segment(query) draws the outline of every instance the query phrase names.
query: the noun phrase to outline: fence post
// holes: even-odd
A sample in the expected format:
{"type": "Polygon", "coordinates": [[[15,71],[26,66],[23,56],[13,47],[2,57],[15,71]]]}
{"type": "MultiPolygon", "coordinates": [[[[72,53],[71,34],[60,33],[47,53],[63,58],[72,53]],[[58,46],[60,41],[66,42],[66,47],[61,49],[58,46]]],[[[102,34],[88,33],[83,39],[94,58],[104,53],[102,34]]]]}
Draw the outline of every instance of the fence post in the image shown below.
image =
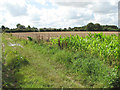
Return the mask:
{"type": "Polygon", "coordinates": [[[60,48],[61,50],[60,39],[58,39],[58,40],[58,45],[60,48]]]}

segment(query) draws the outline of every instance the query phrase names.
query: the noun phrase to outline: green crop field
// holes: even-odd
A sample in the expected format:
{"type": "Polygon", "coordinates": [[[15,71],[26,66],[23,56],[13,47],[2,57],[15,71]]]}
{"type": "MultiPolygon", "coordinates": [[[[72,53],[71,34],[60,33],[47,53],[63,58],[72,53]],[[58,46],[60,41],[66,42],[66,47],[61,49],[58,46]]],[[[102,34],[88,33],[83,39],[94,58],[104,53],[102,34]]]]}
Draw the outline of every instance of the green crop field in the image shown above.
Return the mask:
{"type": "Polygon", "coordinates": [[[93,34],[89,33],[89,36],[87,36],[84,38],[77,35],[75,36],[66,37],[62,38],[61,37],[56,39],[52,39],[52,41],[51,39],[53,46],[54,44],[59,46],[60,48],[64,48],[64,47],[74,51],[79,51],[84,52],[88,53],[87,52],[92,55],[96,54],[97,55],[101,58],[101,60],[105,61],[111,65],[115,66],[115,65],[119,64],[120,60],[119,62],[118,56],[120,52],[119,51],[119,47],[120,45],[118,41],[118,37],[117,35],[113,35],[109,36],[103,35],[103,33],[93,34]]]}
{"type": "Polygon", "coordinates": [[[120,35],[116,35],[114,34],[110,35],[106,35],[102,33],[97,33],[93,34],[89,33],[88,36],[82,37],[78,35],[73,35],[61,37],[61,36],[54,39],[50,39],[49,41],[42,40],[33,38],[29,36],[27,40],[22,38],[15,37],[14,35],[4,33],[2,36],[2,66],[3,64],[2,84],[3,88],[9,88],[13,87],[20,88],[109,88],[120,87],[120,58],[120,35]]]}

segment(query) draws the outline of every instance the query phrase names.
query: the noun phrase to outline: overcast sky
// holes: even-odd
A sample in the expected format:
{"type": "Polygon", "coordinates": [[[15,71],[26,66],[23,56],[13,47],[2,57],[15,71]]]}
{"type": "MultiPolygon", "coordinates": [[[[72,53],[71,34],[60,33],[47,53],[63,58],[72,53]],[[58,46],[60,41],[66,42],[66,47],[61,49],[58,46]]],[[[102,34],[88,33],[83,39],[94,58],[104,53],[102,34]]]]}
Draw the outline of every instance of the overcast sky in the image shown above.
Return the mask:
{"type": "Polygon", "coordinates": [[[104,24],[117,25],[118,27],[118,0],[78,0],[0,0],[0,26],[3,25],[4,25],[11,28],[16,28],[16,24],[20,23],[26,26],[31,25],[29,26],[34,26],[38,28],[48,27],[62,28],[67,27],[65,28],[72,27],[76,27],[83,26],[90,22],[104,24]]]}

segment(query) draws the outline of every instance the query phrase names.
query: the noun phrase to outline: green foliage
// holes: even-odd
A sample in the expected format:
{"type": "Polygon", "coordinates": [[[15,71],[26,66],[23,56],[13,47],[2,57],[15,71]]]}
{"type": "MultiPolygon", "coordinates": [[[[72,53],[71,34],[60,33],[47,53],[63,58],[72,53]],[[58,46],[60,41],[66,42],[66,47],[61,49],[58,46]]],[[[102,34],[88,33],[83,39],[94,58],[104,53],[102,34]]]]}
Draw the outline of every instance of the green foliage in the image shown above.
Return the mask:
{"type": "Polygon", "coordinates": [[[55,52],[53,59],[59,61],[59,62],[64,64],[68,67],[71,67],[70,63],[71,65],[72,63],[73,56],[72,58],[73,54],[73,53],[68,52],[70,51],[63,50],[59,50],[56,54],[55,52]]]}
{"type": "Polygon", "coordinates": [[[19,78],[22,78],[22,75],[20,74],[16,74],[19,72],[20,68],[22,68],[24,66],[28,65],[29,63],[27,59],[19,54],[16,50],[12,50],[11,47],[7,46],[5,49],[4,55],[2,61],[3,59],[2,66],[3,64],[2,68],[3,66],[2,71],[3,78],[2,76],[3,79],[2,82],[2,87],[5,88],[9,88],[18,87],[19,85],[19,83],[17,83],[17,79],[19,75],[19,78]]]}
{"type": "Polygon", "coordinates": [[[86,57],[88,58],[79,58],[75,60],[73,60],[73,69],[74,71],[79,73],[82,77],[83,79],[84,77],[83,82],[86,83],[90,83],[88,84],[92,86],[96,84],[96,82],[100,82],[105,85],[103,86],[105,87],[114,87],[110,84],[112,84],[112,80],[114,80],[116,76],[117,72],[112,70],[110,69],[112,68],[108,68],[110,67],[106,65],[101,61],[97,58],[92,58],[88,57],[90,58],[86,57]]]}
{"type": "Polygon", "coordinates": [[[88,30],[94,30],[95,28],[94,24],[92,23],[88,23],[86,27],[86,30],[90,31],[88,30]]]}
{"type": "Polygon", "coordinates": [[[91,86],[95,85],[96,82],[100,82],[101,84],[99,85],[106,87],[119,87],[118,81],[119,82],[118,78],[120,78],[119,74],[118,76],[118,71],[119,69],[115,67],[120,67],[119,61],[120,62],[118,57],[119,57],[120,50],[118,49],[120,44],[119,44],[118,40],[118,36],[117,35],[113,35],[109,36],[103,35],[103,33],[93,34],[89,33],[85,38],[81,37],[77,36],[79,35],[67,37],[60,38],[62,37],[56,39],[52,39],[51,41],[53,45],[57,45],[61,48],[65,48],[71,51],[70,53],[69,54],[65,51],[66,52],[62,51],[61,52],[56,54],[56,58],[58,61],[66,63],[66,62],[70,62],[72,62],[68,64],[68,63],[66,65],[68,68],[68,65],[72,66],[74,71],[78,73],[84,77],[83,82],[89,83],[91,86]],[[74,57],[74,55],[71,52],[77,53],[74,57]],[[80,52],[82,53],[78,53],[76,52],[80,52]]]}
{"type": "Polygon", "coordinates": [[[120,31],[117,26],[113,25],[101,25],[98,23],[95,24],[91,22],[86,25],[81,27],[76,27],[72,28],[70,27],[61,29],[63,28],[60,28],[56,29],[58,28],[40,28],[38,29],[34,27],[31,27],[29,24],[28,27],[23,26],[25,25],[17,24],[16,27],[18,28],[10,29],[9,28],[2,25],[1,29],[2,27],[2,31],[3,29],[4,31],[9,33],[10,32],[50,32],[65,31],[120,31]]]}
{"type": "Polygon", "coordinates": [[[1,27],[2,30],[5,30],[5,26],[3,24],[1,27]]]}
{"type": "MultiPolygon", "coordinates": [[[[37,87],[40,83],[41,87],[49,87],[49,83],[48,86],[44,86],[48,84],[44,83],[44,82],[43,78],[38,77],[41,76],[46,76],[45,78],[51,75],[55,78],[56,72],[53,76],[53,74],[55,72],[49,73],[53,67],[49,66],[48,65],[48,61],[50,61],[52,65],[57,64],[53,61],[60,62],[61,65],[66,66],[67,70],[65,70],[65,73],[70,74],[72,73],[75,74],[75,77],[78,82],[84,85],[86,85],[86,87],[102,88],[106,88],[110,87],[111,88],[116,87],[120,87],[119,82],[120,84],[120,64],[119,62],[120,52],[118,39],[119,37],[115,35],[108,36],[101,34],[103,33],[93,34],[89,33],[87,37],[81,37],[77,35],[76,36],[64,37],[60,37],[56,39],[52,39],[50,43],[53,43],[49,45],[48,45],[44,43],[36,43],[28,41],[28,42],[24,48],[25,49],[23,55],[27,56],[27,57],[31,58],[31,66],[27,67],[28,68],[24,70],[24,74],[26,75],[24,84],[21,84],[22,87],[37,87]],[[37,82],[37,84],[33,84],[33,82],[37,82]],[[43,61],[48,60],[46,63],[43,61]],[[29,72],[29,76],[28,73],[25,72],[29,72]],[[32,57],[29,56],[33,55],[32,56],[32,57]],[[28,52],[29,49],[29,54],[28,52]],[[48,58],[46,59],[43,58],[48,58]]],[[[5,54],[4,54],[7,58],[6,62],[5,67],[12,69],[15,67],[16,69],[21,67],[26,61],[26,59],[22,56],[16,51],[11,51],[10,49],[6,49],[5,54]]],[[[18,71],[15,75],[20,76],[18,71]]],[[[21,41],[24,45],[25,41],[21,41]]],[[[54,70],[57,71],[57,69],[54,70]]],[[[56,80],[56,79],[57,78],[53,79],[56,80]]]]}
{"type": "Polygon", "coordinates": [[[21,56],[15,51],[10,51],[7,55],[6,59],[7,59],[6,63],[6,67],[13,70],[14,69],[15,70],[19,70],[19,68],[23,65],[27,65],[28,63],[28,62],[25,58],[21,56]]]}
{"type": "Polygon", "coordinates": [[[118,51],[119,51],[118,49],[119,43],[117,42],[118,38],[119,37],[115,35],[107,36],[106,36],[101,33],[96,34],[96,32],[94,35],[90,34],[84,38],[82,37],[77,36],[79,35],[74,36],[66,37],[61,38],[61,37],[58,39],[52,39],[51,43],[57,45],[61,48],[67,48],[74,51],[87,51],[91,53],[89,54],[96,54],[94,53],[98,54],[98,56],[102,59],[100,60],[107,61],[105,62],[110,64],[108,65],[114,65],[112,66],[116,65],[117,66],[119,61],[117,60],[118,56],[118,51]]]}
{"type": "Polygon", "coordinates": [[[30,36],[27,37],[29,41],[32,41],[33,40],[32,37],[28,37],[30,36]]]}

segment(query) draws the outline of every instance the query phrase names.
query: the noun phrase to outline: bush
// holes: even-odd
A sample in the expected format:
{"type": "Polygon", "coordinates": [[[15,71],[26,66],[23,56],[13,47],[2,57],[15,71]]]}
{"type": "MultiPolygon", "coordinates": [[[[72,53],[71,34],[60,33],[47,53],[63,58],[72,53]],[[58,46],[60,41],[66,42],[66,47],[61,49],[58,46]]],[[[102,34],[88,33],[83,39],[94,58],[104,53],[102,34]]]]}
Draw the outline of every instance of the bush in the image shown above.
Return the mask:
{"type": "Polygon", "coordinates": [[[114,81],[117,74],[115,69],[113,68],[114,69],[108,68],[110,67],[106,65],[101,61],[97,58],[95,59],[96,58],[92,58],[88,57],[90,58],[83,58],[85,59],[81,58],[76,59],[78,60],[73,60],[73,66],[72,66],[74,71],[80,74],[80,77],[81,75],[84,79],[83,78],[83,83],[89,83],[89,85],[93,86],[99,83],[100,83],[105,87],[114,87],[112,86],[111,85],[113,81],[114,81]]]}
{"type": "Polygon", "coordinates": [[[6,61],[7,59],[6,64],[5,66],[10,69],[13,70],[18,71],[21,66],[23,65],[27,65],[28,63],[28,62],[25,58],[21,56],[15,51],[11,51],[11,52],[7,54],[6,61]]]}
{"type": "Polygon", "coordinates": [[[32,41],[33,40],[32,37],[28,37],[30,36],[27,37],[29,41],[32,41]]]}

